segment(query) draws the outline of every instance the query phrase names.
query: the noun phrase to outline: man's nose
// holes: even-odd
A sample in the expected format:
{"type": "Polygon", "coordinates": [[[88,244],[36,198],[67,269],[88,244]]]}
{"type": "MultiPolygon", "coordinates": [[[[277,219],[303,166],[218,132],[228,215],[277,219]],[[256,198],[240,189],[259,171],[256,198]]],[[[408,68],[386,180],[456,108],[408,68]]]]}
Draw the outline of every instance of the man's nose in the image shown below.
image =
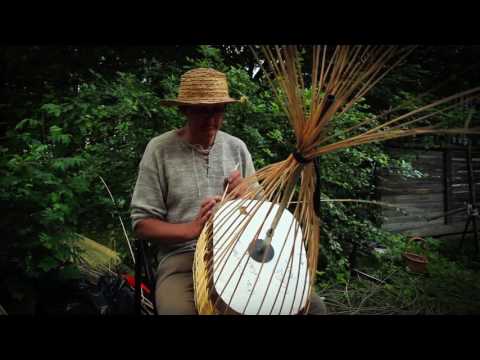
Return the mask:
{"type": "Polygon", "coordinates": [[[218,121],[219,117],[218,114],[212,113],[211,114],[210,113],[206,119],[209,124],[214,124],[218,121]]]}

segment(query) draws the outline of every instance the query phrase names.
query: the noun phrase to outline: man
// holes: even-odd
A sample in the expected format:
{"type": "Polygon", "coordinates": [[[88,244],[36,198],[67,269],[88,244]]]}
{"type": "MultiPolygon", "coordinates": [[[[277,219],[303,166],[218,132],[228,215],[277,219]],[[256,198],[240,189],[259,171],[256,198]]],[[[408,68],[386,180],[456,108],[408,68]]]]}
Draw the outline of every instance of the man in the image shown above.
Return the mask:
{"type": "Polygon", "coordinates": [[[155,295],[156,306],[158,314],[196,314],[194,300],[192,268],[196,241],[228,183],[228,192],[235,191],[244,177],[254,174],[255,170],[250,153],[243,141],[220,130],[224,119],[225,105],[238,102],[229,96],[226,75],[213,69],[200,68],[189,71],[182,76],[177,99],[163,101],[164,105],[178,107],[188,121],[182,129],[169,131],[151,140],[148,144],[140,164],[138,177],[131,204],[131,216],[135,233],[137,237],[149,240],[158,245],[159,251],[155,295]]]}

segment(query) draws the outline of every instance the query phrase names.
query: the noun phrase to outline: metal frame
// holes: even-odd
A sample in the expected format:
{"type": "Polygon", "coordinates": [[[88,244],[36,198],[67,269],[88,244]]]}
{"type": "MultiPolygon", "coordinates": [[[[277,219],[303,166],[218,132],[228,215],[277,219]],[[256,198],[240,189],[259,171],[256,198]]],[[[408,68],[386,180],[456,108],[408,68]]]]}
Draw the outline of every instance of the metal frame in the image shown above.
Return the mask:
{"type": "Polygon", "coordinates": [[[476,185],[473,172],[472,157],[472,145],[470,139],[468,139],[467,158],[468,181],[469,189],[469,198],[466,211],[467,213],[467,218],[462,238],[460,242],[459,249],[462,250],[464,246],[465,239],[470,223],[473,223],[474,240],[475,250],[475,255],[478,255],[479,252],[478,235],[477,218],[479,217],[479,210],[476,201],[476,191],[475,187],[476,185]]]}
{"type": "Polygon", "coordinates": [[[155,280],[153,267],[148,255],[146,241],[138,238],[134,241],[135,247],[135,255],[136,259],[135,266],[135,312],[137,315],[148,314],[153,310],[153,314],[156,314],[155,295],[155,280]],[[149,295],[144,294],[141,287],[142,282],[146,284],[151,291],[149,295]]]}

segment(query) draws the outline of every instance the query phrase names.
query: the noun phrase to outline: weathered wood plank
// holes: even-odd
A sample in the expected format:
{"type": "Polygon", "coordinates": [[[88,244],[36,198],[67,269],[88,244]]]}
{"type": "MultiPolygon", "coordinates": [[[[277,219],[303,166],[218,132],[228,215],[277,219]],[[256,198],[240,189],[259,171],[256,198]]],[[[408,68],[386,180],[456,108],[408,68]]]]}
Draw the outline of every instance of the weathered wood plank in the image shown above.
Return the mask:
{"type": "Polygon", "coordinates": [[[416,234],[420,231],[424,232],[422,233],[430,232],[441,227],[445,227],[442,220],[438,220],[430,223],[413,223],[391,224],[387,224],[383,226],[384,229],[389,231],[396,232],[414,231],[416,234]]]}
{"type": "MultiPolygon", "coordinates": [[[[392,231],[407,232],[414,234],[428,235],[439,234],[458,231],[462,231],[465,224],[465,212],[452,215],[447,218],[441,217],[433,221],[424,221],[424,217],[431,217],[440,216],[449,210],[461,208],[468,199],[468,174],[466,157],[467,153],[462,147],[450,147],[445,149],[425,150],[419,149],[397,148],[389,149],[392,156],[406,157],[412,160],[412,165],[425,175],[421,178],[405,178],[395,174],[384,173],[378,179],[378,185],[379,197],[381,201],[400,207],[404,212],[397,211],[386,207],[382,208],[382,215],[384,219],[383,227],[392,231]]],[[[480,203],[480,153],[477,149],[473,154],[472,164],[474,177],[476,181],[477,199],[480,203]]]]}
{"type": "MultiPolygon", "coordinates": [[[[401,224],[405,224],[410,226],[414,226],[424,224],[426,225],[431,224],[444,224],[444,218],[442,217],[434,220],[428,221],[427,216],[433,215],[426,213],[422,216],[418,215],[414,216],[394,217],[386,218],[389,219],[385,221],[385,224],[389,226],[394,225],[401,224]]],[[[444,213],[442,212],[435,214],[441,215],[444,213]]]]}
{"type": "Polygon", "coordinates": [[[431,193],[433,194],[410,195],[410,194],[382,196],[382,201],[393,203],[400,203],[411,202],[412,200],[416,202],[438,202],[442,203],[443,199],[443,193],[431,193]]]}
{"type": "Polygon", "coordinates": [[[444,212],[441,206],[435,206],[422,208],[420,207],[405,207],[401,206],[401,211],[397,211],[393,208],[389,208],[381,211],[383,216],[397,217],[412,216],[423,216],[427,213],[427,216],[432,216],[435,214],[439,214],[444,212]]]}
{"type": "Polygon", "coordinates": [[[401,232],[407,235],[424,236],[436,236],[451,233],[458,233],[463,231],[464,224],[447,224],[449,225],[433,224],[435,225],[419,227],[410,229],[406,228],[399,230],[389,230],[395,232],[401,232]]]}
{"type": "Polygon", "coordinates": [[[429,187],[422,186],[416,185],[411,185],[413,186],[397,187],[378,186],[377,189],[381,190],[385,196],[390,195],[398,195],[408,193],[413,195],[422,194],[443,193],[444,187],[443,185],[433,185],[429,187]]]}
{"type": "Polygon", "coordinates": [[[382,178],[379,183],[380,185],[391,186],[408,186],[412,185],[414,186],[421,185],[425,185],[425,186],[441,184],[442,185],[443,176],[440,178],[435,178],[431,177],[425,178],[419,178],[401,179],[397,179],[393,178],[384,180],[382,178]]]}

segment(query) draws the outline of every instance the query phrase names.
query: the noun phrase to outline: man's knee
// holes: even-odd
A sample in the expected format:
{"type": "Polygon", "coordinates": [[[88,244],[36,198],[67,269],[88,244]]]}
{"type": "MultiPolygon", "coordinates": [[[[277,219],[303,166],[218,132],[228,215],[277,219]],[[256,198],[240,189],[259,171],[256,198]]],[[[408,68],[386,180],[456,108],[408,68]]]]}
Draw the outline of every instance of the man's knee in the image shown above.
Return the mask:
{"type": "Polygon", "coordinates": [[[310,305],[308,313],[308,315],[326,315],[327,313],[327,308],[324,302],[320,297],[319,295],[314,292],[313,292],[310,298],[310,305]]]}
{"type": "Polygon", "coordinates": [[[197,313],[195,307],[194,301],[193,282],[192,273],[179,273],[177,274],[173,274],[169,276],[156,286],[155,297],[157,312],[160,315],[194,315],[197,313]]]}

